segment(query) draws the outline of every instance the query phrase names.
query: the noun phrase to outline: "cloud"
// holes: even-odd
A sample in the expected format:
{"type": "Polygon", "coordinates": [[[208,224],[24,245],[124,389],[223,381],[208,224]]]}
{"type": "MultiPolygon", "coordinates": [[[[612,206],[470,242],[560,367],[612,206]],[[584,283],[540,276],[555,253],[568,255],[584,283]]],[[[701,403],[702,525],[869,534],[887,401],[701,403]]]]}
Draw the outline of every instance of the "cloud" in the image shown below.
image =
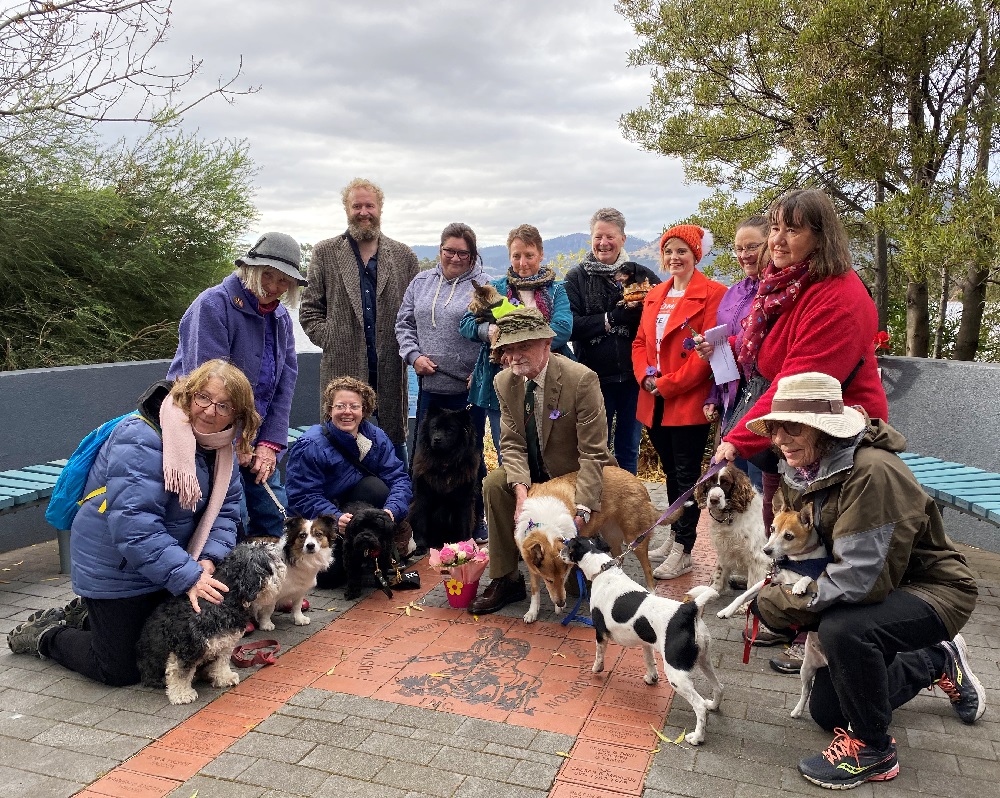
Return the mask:
{"type": "Polygon", "coordinates": [[[628,220],[627,232],[647,239],[693,210],[708,189],[685,184],[677,161],[642,151],[622,138],[617,119],[645,102],[650,86],[648,71],[627,68],[627,51],[637,44],[634,33],[609,2],[598,4],[569,0],[481,2],[430,0],[418,3],[389,0],[363,4],[212,0],[174,0],[170,37],[156,57],[165,66],[193,57],[205,60],[196,90],[213,86],[217,77],[232,74],[242,54],[244,81],[262,88],[231,105],[212,99],[190,111],[183,124],[207,138],[245,139],[258,168],[256,204],[260,211],[259,229],[280,229],[310,243],[340,232],[346,226],[338,192],[354,175],[377,181],[387,193],[382,225],[387,233],[412,245],[434,243],[444,225],[457,219],[471,224],[484,245],[502,243],[511,226],[532,222],[548,237],[585,231],[592,211],[607,204],[620,208],[628,220]]]}

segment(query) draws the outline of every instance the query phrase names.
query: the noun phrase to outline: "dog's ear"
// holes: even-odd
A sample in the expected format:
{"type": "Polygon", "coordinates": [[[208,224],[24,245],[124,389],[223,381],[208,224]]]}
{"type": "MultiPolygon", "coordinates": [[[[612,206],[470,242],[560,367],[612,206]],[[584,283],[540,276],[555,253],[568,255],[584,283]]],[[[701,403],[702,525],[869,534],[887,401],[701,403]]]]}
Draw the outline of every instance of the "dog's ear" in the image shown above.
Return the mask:
{"type": "Polygon", "coordinates": [[[528,546],[525,552],[525,559],[537,568],[541,567],[544,561],[544,553],[542,547],[539,543],[533,543],[528,546]]]}
{"type": "Polygon", "coordinates": [[[755,490],[752,483],[747,475],[740,470],[734,467],[732,475],[733,481],[730,497],[734,510],[738,513],[746,512],[754,498],[755,494],[755,490]]]}
{"type": "Polygon", "coordinates": [[[814,514],[813,516],[813,505],[811,501],[807,501],[798,512],[798,517],[800,522],[806,530],[811,530],[813,527],[814,514]]]}
{"type": "Polygon", "coordinates": [[[780,486],[775,492],[772,501],[773,512],[776,514],[790,509],[786,501],[784,493],[780,486]]]}
{"type": "Polygon", "coordinates": [[[707,505],[707,493],[711,486],[709,483],[711,480],[707,480],[698,484],[697,485],[694,492],[694,498],[699,508],[704,509],[707,505]]]}

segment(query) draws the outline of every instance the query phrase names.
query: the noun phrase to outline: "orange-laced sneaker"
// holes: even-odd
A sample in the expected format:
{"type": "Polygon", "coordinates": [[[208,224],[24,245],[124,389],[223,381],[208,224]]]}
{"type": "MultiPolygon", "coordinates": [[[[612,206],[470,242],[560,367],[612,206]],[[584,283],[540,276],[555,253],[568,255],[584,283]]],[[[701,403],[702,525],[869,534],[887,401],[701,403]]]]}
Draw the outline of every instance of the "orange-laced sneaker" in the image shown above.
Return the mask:
{"type": "Polygon", "coordinates": [[[811,782],[830,789],[850,789],[868,781],[883,781],[895,778],[899,773],[895,740],[891,738],[887,747],[881,750],[869,745],[841,728],[836,728],[834,739],[824,752],[802,760],[799,764],[800,773],[811,782]]]}

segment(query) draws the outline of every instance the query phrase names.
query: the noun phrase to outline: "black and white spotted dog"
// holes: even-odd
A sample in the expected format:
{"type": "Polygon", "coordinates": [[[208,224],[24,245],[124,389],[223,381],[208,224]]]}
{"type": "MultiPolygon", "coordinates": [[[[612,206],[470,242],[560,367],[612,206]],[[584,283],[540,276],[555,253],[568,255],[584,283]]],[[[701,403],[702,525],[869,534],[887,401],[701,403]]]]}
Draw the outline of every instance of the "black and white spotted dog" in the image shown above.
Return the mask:
{"type": "Polygon", "coordinates": [[[203,600],[199,601],[201,613],[194,613],[187,594],[170,597],[157,607],[146,621],[136,647],[138,667],[143,685],[166,688],[166,694],[171,704],[188,704],[199,697],[191,683],[200,670],[216,688],[239,684],[239,677],[229,666],[231,654],[253,616],[255,601],[273,601],[280,587],[280,566],[267,546],[244,543],[236,546],[219,565],[213,576],[229,588],[219,605],[203,600]]]}
{"type": "Polygon", "coordinates": [[[353,502],[343,507],[343,511],[352,515],[343,535],[335,540],[333,562],[321,583],[320,587],[333,587],[345,584],[345,599],[352,600],[360,595],[365,585],[373,575],[383,592],[392,597],[389,583],[394,575],[393,562],[393,551],[395,524],[384,510],[361,502],[353,502]]]}
{"type": "Polygon", "coordinates": [[[691,704],[697,719],[696,728],[684,737],[689,744],[698,745],[704,741],[707,712],[718,708],[723,690],[710,660],[711,637],[702,617],[704,604],[719,594],[705,587],[697,600],[683,603],[653,594],[626,575],[609,554],[610,549],[602,539],[577,537],[567,541],[560,554],[565,561],[577,564],[592,583],[590,604],[597,642],[595,661],[592,669],[595,674],[603,671],[605,651],[610,640],[625,647],[642,645],[646,666],[645,683],[652,685],[658,681],[655,652],[659,652],[663,662],[665,675],[671,686],[691,704]],[[703,671],[712,690],[712,700],[705,700],[694,687],[692,673],[696,665],[703,671]]]}
{"type": "Polygon", "coordinates": [[[710,588],[721,594],[732,575],[746,575],[749,585],[764,579],[771,566],[771,560],[763,553],[762,546],[767,537],[762,515],[763,505],[762,499],[745,473],[734,465],[728,464],[712,477],[698,484],[693,497],[700,508],[707,509],[710,517],[709,530],[717,558],[717,565],[710,588]]]}

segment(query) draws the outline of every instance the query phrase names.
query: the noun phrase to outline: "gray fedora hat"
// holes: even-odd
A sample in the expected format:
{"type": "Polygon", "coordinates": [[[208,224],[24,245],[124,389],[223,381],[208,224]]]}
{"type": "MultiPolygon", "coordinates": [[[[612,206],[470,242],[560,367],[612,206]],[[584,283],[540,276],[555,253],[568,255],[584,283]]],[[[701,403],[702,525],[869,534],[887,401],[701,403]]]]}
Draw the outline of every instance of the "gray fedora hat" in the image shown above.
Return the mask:
{"type": "Polygon", "coordinates": [[[300,270],[301,254],[301,248],[294,238],[286,234],[277,232],[269,232],[262,235],[246,254],[235,261],[236,266],[259,267],[269,266],[297,281],[299,285],[306,285],[307,281],[300,270]]]}
{"type": "Polygon", "coordinates": [[[506,345],[530,340],[551,339],[555,337],[555,333],[545,320],[543,315],[536,308],[518,307],[497,320],[498,336],[490,349],[497,350],[506,345]]]}

